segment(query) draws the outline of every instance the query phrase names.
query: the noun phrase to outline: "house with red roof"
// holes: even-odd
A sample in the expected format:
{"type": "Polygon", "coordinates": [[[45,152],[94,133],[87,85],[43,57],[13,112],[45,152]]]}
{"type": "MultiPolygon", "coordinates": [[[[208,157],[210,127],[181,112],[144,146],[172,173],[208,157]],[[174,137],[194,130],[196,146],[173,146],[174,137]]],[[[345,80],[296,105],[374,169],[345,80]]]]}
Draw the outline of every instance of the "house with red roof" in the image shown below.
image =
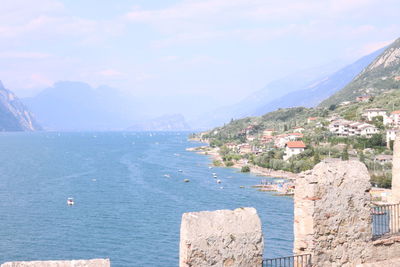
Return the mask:
{"type": "Polygon", "coordinates": [[[305,150],[306,146],[303,141],[290,141],[286,143],[285,148],[285,154],[283,158],[285,160],[287,160],[293,156],[301,153],[305,150]]]}

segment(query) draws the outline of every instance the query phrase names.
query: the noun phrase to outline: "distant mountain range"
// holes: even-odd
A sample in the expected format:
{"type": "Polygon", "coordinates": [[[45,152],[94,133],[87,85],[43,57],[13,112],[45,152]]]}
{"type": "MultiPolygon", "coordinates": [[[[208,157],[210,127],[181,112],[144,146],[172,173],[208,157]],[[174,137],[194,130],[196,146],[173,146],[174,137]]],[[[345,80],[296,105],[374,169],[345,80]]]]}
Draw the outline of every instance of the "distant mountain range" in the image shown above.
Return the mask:
{"type": "Polygon", "coordinates": [[[74,82],[67,81],[55,83],[52,87],[45,89],[35,96],[23,99],[24,103],[31,109],[45,129],[50,130],[113,130],[124,129],[134,121],[138,117],[136,105],[133,100],[120,93],[118,90],[105,86],[94,88],[87,84],[82,82],[74,82]]]}
{"type": "Polygon", "coordinates": [[[280,108],[286,108],[303,106],[304,107],[313,107],[318,105],[324,100],[343,88],[378,56],[381,54],[384,49],[380,49],[364,57],[319,81],[314,84],[310,85],[305,89],[292,92],[274,100],[255,110],[255,111],[252,115],[258,116],[277,109],[280,108]]]}
{"type": "Polygon", "coordinates": [[[231,106],[217,109],[210,113],[203,116],[194,124],[200,128],[209,128],[229,122],[232,118],[236,119],[251,116],[259,116],[274,110],[281,108],[295,107],[299,106],[310,107],[316,106],[322,101],[344,87],[376,58],[385,49],[380,49],[335,72],[321,72],[315,69],[298,73],[270,83],[265,87],[236,104],[231,106]]]}
{"type": "Polygon", "coordinates": [[[355,100],[357,96],[368,95],[375,96],[381,94],[382,92],[394,89],[400,89],[400,37],[389,46],[366,68],[341,90],[332,95],[322,102],[320,106],[325,107],[335,104],[336,105],[344,101],[351,101],[355,100]]]}
{"type": "Polygon", "coordinates": [[[167,115],[150,120],[143,122],[138,123],[128,128],[128,130],[133,131],[186,131],[191,130],[191,128],[187,123],[183,115],[179,114],[176,114],[172,115],[167,115]]]}
{"type": "Polygon", "coordinates": [[[14,93],[6,89],[0,80],[0,131],[34,131],[42,129],[32,114],[25,106],[15,95],[14,93]]]}

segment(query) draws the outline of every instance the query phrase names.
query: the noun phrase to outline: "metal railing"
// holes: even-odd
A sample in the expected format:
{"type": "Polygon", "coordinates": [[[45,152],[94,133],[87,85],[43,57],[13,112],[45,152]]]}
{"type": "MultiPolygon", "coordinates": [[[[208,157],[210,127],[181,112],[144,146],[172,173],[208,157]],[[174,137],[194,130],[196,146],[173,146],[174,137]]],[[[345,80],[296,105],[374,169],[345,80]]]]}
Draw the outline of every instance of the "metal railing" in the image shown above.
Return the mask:
{"type": "Polygon", "coordinates": [[[373,240],[384,236],[388,236],[400,233],[400,204],[392,204],[388,205],[381,205],[373,207],[371,212],[372,218],[372,230],[373,240]]]}
{"type": "Polygon", "coordinates": [[[263,262],[262,267],[308,267],[312,266],[311,263],[311,254],[305,254],[303,255],[298,255],[285,257],[269,259],[264,259],[263,262]]]}

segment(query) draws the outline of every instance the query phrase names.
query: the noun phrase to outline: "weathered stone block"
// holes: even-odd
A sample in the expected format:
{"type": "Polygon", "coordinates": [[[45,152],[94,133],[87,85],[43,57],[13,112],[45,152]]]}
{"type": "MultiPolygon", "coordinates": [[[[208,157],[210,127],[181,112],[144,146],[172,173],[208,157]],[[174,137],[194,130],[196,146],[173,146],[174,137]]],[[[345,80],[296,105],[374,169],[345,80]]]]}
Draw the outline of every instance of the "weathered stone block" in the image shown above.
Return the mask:
{"type": "Polygon", "coordinates": [[[207,266],[228,266],[232,267],[247,266],[261,266],[263,250],[264,246],[260,219],[255,208],[239,208],[234,210],[222,210],[185,213],[182,217],[180,240],[180,266],[185,267],[194,266],[198,267],[207,266]]]}
{"type": "Polygon", "coordinates": [[[295,214],[294,231],[295,235],[294,250],[295,254],[312,253],[315,266],[346,266],[353,263],[363,262],[371,251],[371,229],[370,200],[370,177],[366,166],[358,161],[342,161],[331,163],[321,163],[315,166],[313,170],[296,180],[295,200],[295,214]]]}
{"type": "Polygon", "coordinates": [[[60,261],[27,261],[9,262],[3,263],[0,267],[110,267],[110,260],[108,259],[93,259],[89,260],[82,260],[60,261]]]}

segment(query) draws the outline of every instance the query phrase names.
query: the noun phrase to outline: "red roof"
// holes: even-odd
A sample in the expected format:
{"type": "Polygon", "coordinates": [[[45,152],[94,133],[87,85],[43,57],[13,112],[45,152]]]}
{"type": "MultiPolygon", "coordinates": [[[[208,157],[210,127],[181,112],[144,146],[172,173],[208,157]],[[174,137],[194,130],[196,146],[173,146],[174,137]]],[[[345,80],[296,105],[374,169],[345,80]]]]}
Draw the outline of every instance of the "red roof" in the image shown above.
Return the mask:
{"type": "Polygon", "coordinates": [[[400,110],[396,110],[396,111],[391,112],[391,114],[400,114],[400,110]]]}
{"type": "Polygon", "coordinates": [[[290,148],[305,148],[306,146],[303,141],[290,141],[286,143],[286,146],[290,148]]]}

